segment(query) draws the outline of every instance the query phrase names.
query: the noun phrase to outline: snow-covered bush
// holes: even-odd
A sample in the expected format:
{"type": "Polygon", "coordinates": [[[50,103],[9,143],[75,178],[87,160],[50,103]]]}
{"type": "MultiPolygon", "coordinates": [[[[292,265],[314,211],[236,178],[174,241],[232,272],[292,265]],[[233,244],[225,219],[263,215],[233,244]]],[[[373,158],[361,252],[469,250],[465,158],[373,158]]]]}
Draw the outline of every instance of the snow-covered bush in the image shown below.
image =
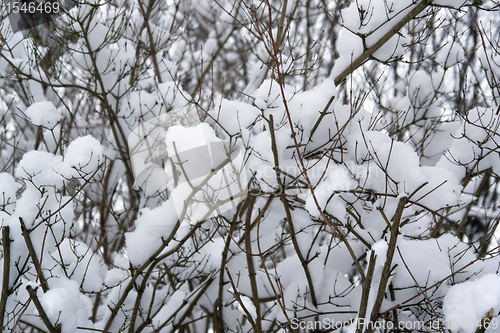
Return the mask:
{"type": "Polygon", "coordinates": [[[499,5],[497,1],[363,0],[242,1],[238,0],[99,1],[85,0],[51,23],[13,34],[7,15],[2,16],[0,60],[0,222],[2,229],[0,324],[4,332],[233,332],[382,332],[425,331],[480,333],[499,331],[500,292],[497,229],[499,219],[500,131],[500,72],[499,5]]]}

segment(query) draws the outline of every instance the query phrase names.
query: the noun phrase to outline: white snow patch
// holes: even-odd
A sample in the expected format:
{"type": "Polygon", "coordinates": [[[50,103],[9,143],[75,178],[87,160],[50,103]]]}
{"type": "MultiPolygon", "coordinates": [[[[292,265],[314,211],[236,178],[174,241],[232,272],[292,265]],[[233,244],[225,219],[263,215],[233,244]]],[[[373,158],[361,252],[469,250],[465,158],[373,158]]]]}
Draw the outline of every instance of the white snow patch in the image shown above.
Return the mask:
{"type": "Polygon", "coordinates": [[[252,301],[249,297],[243,295],[239,297],[241,298],[242,305],[239,303],[237,303],[237,307],[240,312],[246,316],[247,315],[243,308],[243,307],[247,310],[251,317],[255,320],[257,316],[256,311],[256,309],[252,301]]]}
{"type": "Polygon", "coordinates": [[[12,203],[16,201],[16,193],[18,189],[18,185],[13,177],[9,173],[2,172],[0,175],[0,205],[3,206],[12,203]]]}
{"type": "Polygon", "coordinates": [[[449,290],[444,299],[443,311],[446,319],[445,323],[447,327],[455,332],[459,331],[465,333],[470,333],[474,332],[481,319],[485,317],[486,313],[492,308],[497,312],[500,307],[500,276],[493,274],[488,274],[476,280],[466,282],[452,286],[449,290]]]}
{"type": "Polygon", "coordinates": [[[88,298],[79,292],[79,287],[77,283],[73,281],[62,279],[57,279],[57,287],[55,287],[56,283],[53,283],[54,286],[46,293],[40,296],[40,300],[45,311],[48,317],[53,324],[61,324],[61,333],[73,333],[77,331],[77,327],[85,327],[92,328],[93,324],[88,318],[90,317],[92,310],[91,302],[88,298]]]}
{"type": "Polygon", "coordinates": [[[31,180],[34,184],[39,186],[50,185],[58,186],[62,185],[63,178],[55,172],[55,168],[59,167],[62,162],[62,157],[53,155],[51,153],[39,151],[29,151],[23,155],[22,159],[17,166],[15,170],[15,176],[24,179],[31,180]]]}
{"type": "Polygon", "coordinates": [[[85,173],[90,173],[94,171],[103,160],[104,150],[103,146],[95,138],[90,135],[77,138],[71,142],[66,151],[64,157],[64,164],[62,167],[61,173],[67,177],[79,175],[73,170],[75,169],[85,173]]]}
{"type": "Polygon", "coordinates": [[[29,118],[32,124],[49,128],[53,128],[60,120],[62,116],[57,110],[53,103],[49,101],[45,101],[39,102],[33,104],[24,111],[24,112],[29,118]]]}
{"type": "Polygon", "coordinates": [[[141,211],[141,215],[136,222],[137,226],[135,230],[126,234],[126,249],[128,258],[133,265],[140,265],[148,260],[150,256],[154,254],[159,249],[162,244],[162,238],[165,239],[169,236],[177,221],[177,216],[175,213],[175,208],[171,198],[160,206],[153,209],[146,208],[141,211]]]}

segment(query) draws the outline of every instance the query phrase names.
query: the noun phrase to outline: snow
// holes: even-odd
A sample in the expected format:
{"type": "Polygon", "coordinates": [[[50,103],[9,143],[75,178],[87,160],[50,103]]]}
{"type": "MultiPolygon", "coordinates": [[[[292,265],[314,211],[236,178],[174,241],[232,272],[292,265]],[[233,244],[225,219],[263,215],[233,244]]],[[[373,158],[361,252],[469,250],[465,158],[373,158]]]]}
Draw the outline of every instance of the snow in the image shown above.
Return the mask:
{"type": "Polygon", "coordinates": [[[126,233],[126,249],[128,258],[133,265],[138,266],[145,262],[159,249],[163,242],[170,234],[174,228],[177,222],[177,217],[175,213],[175,208],[171,199],[161,204],[159,207],[152,209],[144,208],[136,222],[136,228],[133,232],[126,233]]]}
{"type": "Polygon", "coordinates": [[[16,200],[16,194],[19,187],[14,178],[9,174],[1,171],[0,176],[0,207],[5,205],[14,203],[16,200]]]}
{"type": "Polygon", "coordinates": [[[489,108],[477,107],[470,110],[465,118],[457,122],[459,127],[453,135],[455,139],[452,142],[451,146],[446,153],[441,158],[436,165],[444,167],[452,171],[459,180],[465,176],[465,167],[469,167],[477,163],[474,167],[481,171],[492,167],[495,173],[500,171],[500,165],[497,154],[484,153],[488,151],[495,151],[498,147],[497,143],[500,138],[497,130],[500,122],[500,117],[496,114],[496,110],[489,108]],[[483,156],[478,162],[477,160],[479,156],[483,156]]]}
{"type": "Polygon", "coordinates": [[[208,274],[217,269],[222,259],[222,255],[225,244],[225,240],[222,238],[217,238],[207,244],[197,253],[193,257],[193,261],[197,263],[203,263],[202,269],[196,271],[201,272],[208,274]]]}
{"type": "MultiPolygon", "coordinates": [[[[320,207],[324,209],[327,204],[334,210],[339,209],[338,213],[342,214],[343,210],[345,213],[345,205],[342,210],[343,202],[337,197],[332,198],[332,194],[336,191],[343,192],[355,189],[357,185],[357,182],[353,180],[346,168],[342,166],[333,166],[330,173],[328,175],[314,190],[314,194],[320,207]],[[328,200],[332,199],[332,201],[328,200]]],[[[308,190],[307,195],[305,208],[309,211],[310,214],[316,217],[320,216],[312,194],[308,190]]]]}
{"type": "Polygon", "coordinates": [[[105,272],[102,262],[100,262],[100,255],[94,252],[83,243],[78,241],[65,238],[59,245],[57,250],[51,253],[51,258],[57,258],[54,263],[56,266],[58,262],[65,264],[65,270],[69,275],[70,278],[81,286],[81,289],[87,292],[95,292],[100,291],[103,285],[103,280],[105,272]]]}
{"type": "Polygon", "coordinates": [[[469,1],[463,0],[434,0],[433,3],[437,5],[445,6],[458,9],[465,5],[469,1]]]}
{"type": "Polygon", "coordinates": [[[38,102],[33,104],[24,111],[30,120],[34,125],[41,126],[48,128],[54,128],[59,121],[61,120],[62,116],[55,107],[52,102],[48,101],[38,102]]]}
{"type": "Polygon", "coordinates": [[[156,320],[164,320],[171,317],[181,316],[181,312],[177,312],[187,303],[186,301],[188,298],[188,294],[184,291],[179,289],[173,293],[165,306],[161,310],[159,314],[156,318],[156,320]]]}
{"type": "MultiPolygon", "coordinates": [[[[343,219],[347,212],[346,211],[346,206],[344,201],[335,195],[328,203],[325,209],[329,213],[339,219],[343,219]]],[[[306,209],[310,210],[306,206],[306,209]]],[[[308,201],[306,204],[307,205],[308,201]]]]}
{"type": "Polygon", "coordinates": [[[98,20],[98,15],[96,15],[90,23],[90,32],[91,32],[88,37],[89,49],[89,50],[94,51],[99,49],[104,42],[106,38],[108,35],[108,28],[104,25],[101,23],[97,22],[98,20]]]}
{"type": "Polygon", "coordinates": [[[64,157],[64,163],[60,168],[61,171],[66,177],[75,176],[80,172],[87,173],[91,173],[97,169],[99,165],[103,162],[104,150],[103,146],[95,138],[89,135],[73,140],[67,148],[64,157]]]}
{"type": "Polygon", "coordinates": [[[62,185],[63,179],[60,175],[55,172],[54,168],[57,168],[62,162],[62,156],[56,156],[50,153],[41,151],[29,151],[23,155],[23,157],[16,167],[15,174],[16,177],[28,180],[39,186],[50,185],[58,186],[62,185]]]}
{"type": "Polygon", "coordinates": [[[409,143],[395,142],[384,133],[376,131],[366,131],[368,132],[353,131],[347,138],[347,143],[349,146],[349,154],[351,158],[359,163],[363,159],[367,157],[376,165],[379,170],[369,174],[368,182],[366,186],[381,191],[385,191],[385,182],[379,181],[384,175],[385,168],[393,181],[398,182],[405,182],[406,191],[410,192],[415,189],[425,181],[423,176],[419,169],[419,158],[409,143]]]}
{"type": "Polygon", "coordinates": [[[92,328],[93,324],[89,319],[92,312],[92,306],[89,298],[83,294],[79,292],[79,287],[77,283],[63,278],[57,278],[57,282],[50,278],[52,288],[43,295],[39,295],[40,301],[49,319],[53,325],[57,324],[61,324],[61,333],[73,333],[77,331],[77,327],[87,327],[92,328]]]}
{"type": "Polygon", "coordinates": [[[446,328],[450,329],[455,332],[471,333],[476,331],[477,326],[485,316],[490,309],[494,309],[494,313],[497,314],[500,304],[500,276],[493,274],[488,274],[479,278],[454,285],[449,290],[444,299],[443,310],[445,317],[444,321],[446,328]]]}
{"type": "MultiPolygon", "coordinates": [[[[383,268],[384,266],[389,246],[386,241],[382,240],[375,242],[371,247],[371,250],[374,251],[377,257],[376,262],[376,266],[374,267],[383,268]]],[[[368,254],[367,257],[369,257],[368,254]]]]}
{"type": "Polygon", "coordinates": [[[432,167],[424,166],[419,169],[421,170],[425,180],[428,184],[419,191],[415,199],[421,204],[432,210],[437,210],[442,207],[458,205],[459,200],[462,187],[459,183],[459,181],[454,174],[445,168],[439,167],[432,167]]]}
{"type": "MultiPolygon", "coordinates": [[[[166,144],[165,139],[166,132],[170,127],[179,125],[188,126],[194,126],[199,124],[199,118],[195,106],[188,105],[152,118],[148,117],[142,117],[139,119],[135,129],[129,134],[128,139],[129,152],[133,171],[135,178],[135,185],[143,189],[151,191],[162,191],[168,188],[168,185],[173,176],[173,170],[169,170],[171,167],[166,144]]],[[[143,93],[141,94],[133,94],[130,98],[129,108],[134,112],[135,108],[139,109],[146,108],[151,109],[157,105],[154,94],[143,93]]],[[[168,94],[172,95],[172,91],[169,87],[161,98],[169,99],[168,94]]],[[[160,86],[164,87],[172,83],[167,83],[160,86]]],[[[170,100],[171,103],[177,104],[170,100]]]]}
{"type": "MultiPolygon", "coordinates": [[[[397,23],[415,6],[416,2],[409,0],[390,1],[380,0],[364,0],[360,1],[351,1],[349,7],[342,10],[341,15],[343,24],[345,28],[341,29],[336,42],[340,56],[335,63],[330,77],[336,77],[356,59],[368,48],[373,45],[397,23]],[[365,40],[365,45],[363,45],[363,37],[365,40]]],[[[403,49],[402,47],[405,37],[401,38],[397,35],[392,38],[373,55],[378,59],[384,61],[402,54],[403,49]]]]}
{"type": "Polygon", "coordinates": [[[244,309],[246,309],[254,321],[257,317],[257,315],[255,306],[250,298],[246,296],[242,295],[240,297],[242,305],[238,301],[237,306],[237,308],[243,315],[247,316],[247,315],[244,309]]]}
{"type": "MultiPolygon", "coordinates": [[[[466,250],[466,245],[462,243],[458,238],[449,234],[445,234],[437,239],[421,240],[415,240],[401,239],[398,245],[399,251],[396,251],[394,263],[398,265],[396,269],[396,279],[394,279],[394,286],[402,288],[415,285],[414,277],[420,287],[429,286],[445,278],[451,274],[453,270],[464,266],[475,259],[474,255],[471,252],[461,253],[466,250]],[[405,263],[411,270],[412,277],[406,268],[405,263]],[[454,263],[454,267],[450,267],[450,259],[454,263]]],[[[479,270],[481,266],[472,266],[472,270],[479,270]]]]}
{"type": "Polygon", "coordinates": [[[205,145],[208,142],[216,142],[221,141],[215,134],[212,128],[207,123],[201,123],[195,127],[187,128],[178,125],[170,127],[167,131],[166,136],[167,149],[170,156],[176,156],[176,151],[181,152],[201,146],[205,145]],[[182,140],[178,139],[182,138],[182,140]]]}
{"type": "MultiPolygon", "coordinates": [[[[446,21],[448,15],[466,15],[460,12],[432,7],[436,15],[421,14],[372,55],[382,61],[404,55],[398,65],[384,67],[371,59],[339,89],[326,73],[339,74],[418,3],[414,0],[371,0],[310,2],[288,1],[284,38],[280,48],[285,86],[278,84],[266,26],[270,21],[276,37],[279,6],[270,9],[260,0],[249,1],[247,6],[233,6],[235,1],[168,2],[157,6],[148,22],[138,6],[112,6],[96,11],[85,5],[72,11],[90,14],[66,25],[87,38],[69,44],[59,66],[44,72],[22,73],[25,95],[10,88],[2,97],[9,109],[26,112],[0,111],[1,164],[0,183],[0,223],[11,227],[12,281],[21,285],[9,298],[12,305],[27,304],[25,284],[37,285],[36,275],[19,228],[19,216],[24,218],[51,289],[38,295],[52,323],[61,323],[63,332],[75,332],[79,326],[101,330],[117,309],[109,333],[142,327],[147,331],[176,331],[189,322],[190,330],[201,331],[215,322],[209,322],[221,289],[223,323],[229,331],[251,331],[244,308],[256,319],[244,240],[249,235],[257,272],[256,283],[261,299],[277,296],[278,300],[262,301],[263,331],[280,330],[289,318],[316,319],[355,320],[364,286],[355,259],[367,270],[372,253],[377,254],[368,302],[368,317],[374,304],[388,252],[391,223],[401,198],[411,196],[404,209],[388,283],[394,287],[395,301],[387,292],[381,312],[399,304],[399,319],[418,320],[428,315],[417,308],[426,300],[419,292],[426,287],[438,317],[445,317],[454,333],[473,333],[468,327],[453,329],[453,319],[480,320],[490,308],[499,309],[498,260],[479,260],[456,274],[457,270],[478,259],[473,246],[449,232],[438,236],[430,231],[438,223],[460,223],[465,211],[494,220],[498,215],[497,203],[488,209],[474,195],[485,176],[475,176],[464,191],[462,183],[467,172],[479,173],[490,168],[495,176],[500,173],[497,90],[489,91],[499,68],[489,44],[474,50],[479,58],[469,68],[467,84],[472,94],[477,89],[479,106],[458,114],[455,109],[456,75],[470,48],[461,21],[446,21]],[[102,106],[114,108],[119,135],[128,139],[130,162],[136,184],[134,189],[118,150],[118,145],[103,117],[102,106]],[[57,70],[61,71],[60,85],[85,86],[85,90],[41,86],[57,70]],[[226,266],[233,278],[243,306],[229,291],[228,275],[220,268],[227,241],[226,266]],[[256,194],[254,206],[238,205],[246,195],[248,180],[256,194]],[[344,235],[342,242],[322,219],[328,216],[344,235]],[[130,24],[112,18],[124,8],[129,8],[130,24]],[[434,52],[427,32],[436,33],[440,49],[434,52]],[[73,114],[63,121],[65,107],[58,105],[60,96],[73,114]],[[155,46],[155,55],[141,52],[151,41],[155,46]],[[250,231],[241,226],[246,217],[256,224],[250,231]],[[409,57],[408,47],[415,47],[417,59],[409,57]],[[455,36],[447,35],[449,27],[457,27],[455,36]],[[431,26],[428,18],[444,19],[431,26]],[[94,310],[96,323],[88,321],[94,310]],[[153,255],[165,255],[159,263],[153,255]],[[241,44],[251,47],[240,53],[241,44]],[[313,305],[312,288],[318,303],[313,305]]],[[[30,71],[27,45],[18,33],[10,39],[17,44],[1,62],[0,69],[9,74],[13,69],[3,61],[9,59],[30,71]]],[[[23,319],[41,323],[32,304],[20,312],[11,307],[5,313],[24,313],[23,319]]],[[[435,0],[438,4],[457,6],[461,1],[435,0]]]]}
{"type": "Polygon", "coordinates": [[[104,285],[111,287],[118,285],[122,282],[125,281],[128,276],[127,271],[122,269],[117,268],[113,268],[107,272],[106,276],[104,280],[104,285]]]}
{"type": "Polygon", "coordinates": [[[404,49],[403,45],[407,42],[406,37],[397,34],[389,39],[381,48],[374,52],[373,57],[383,61],[401,56],[404,54],[404,49]]]}
{"type": "Polygon", "coordinates": [[[429,106],[434,95],[434,90],[433,83],[428,73],[422,70],[419,70],[414,73],[410,80],[408,88],[408,95],[412,101],[415,107],[420,108],[424,107],[429,106]]]}
{"type": "Polygon", "coordinates": [[[226,129],[230,135],[234,135],[238,133],[243,129],[250,128],[253,123],[259,119],[260,111],[255,107],[246,103],[222,99],[219,105],[214,106],[213,114],[219,126],[226,129]]]}

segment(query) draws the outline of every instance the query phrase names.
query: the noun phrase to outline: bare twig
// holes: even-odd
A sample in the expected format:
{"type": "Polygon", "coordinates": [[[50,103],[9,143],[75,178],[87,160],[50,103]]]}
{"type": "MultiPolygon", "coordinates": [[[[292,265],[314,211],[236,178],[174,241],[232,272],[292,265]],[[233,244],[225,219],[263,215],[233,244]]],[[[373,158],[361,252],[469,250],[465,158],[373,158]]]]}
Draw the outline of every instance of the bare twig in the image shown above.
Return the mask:
{"type": "Polygon", "coordinates": [[[419,291],[418,293],[402,302],[388,309],[379,315],[387,313],[396,309],[410,302],[416,298],[422,295],[422,293],[426,292],[438,286],[448,279],[453,277],[478,261],[484,259],[485,257],[490,255],[499,249],[500,249],[500,246],[497,246],[489,251],[484,253],[477,258],[445,277],[433,284],[424,289],[419,291]]]}
{"type": "Polygon", "coordinates": [[[228,268],[226,267],[225,266],[225,270],[228,276],[231,285],[233,290],[233,295],[240,306],[245,313],[247,318],[251,324],[254,329],[256,329],[256,324],[252,316],[242,301],[233,279],[228,268]]]}
{"type": "Polygon", "coordinates": [[[296,233],[291,212],[290,206],[287,198],[285,194],[284,186],[279,171],[279,159],[275,135],[274,122],[273,115],[270,115],[270,119],[269,123],[271,139],[271,148],[273,153],[274,161],[275,166],[274,167],[278,184],[280,194],[280,198],[282,202],[286,214],[287,220],[290,230],[290,234],[295,251],[300,261],[307,279],[310,291],[312,303],[317,306],[316,294],[311,274],[306,259],[302,253],[302,252],[296,238],[296,233]]]}

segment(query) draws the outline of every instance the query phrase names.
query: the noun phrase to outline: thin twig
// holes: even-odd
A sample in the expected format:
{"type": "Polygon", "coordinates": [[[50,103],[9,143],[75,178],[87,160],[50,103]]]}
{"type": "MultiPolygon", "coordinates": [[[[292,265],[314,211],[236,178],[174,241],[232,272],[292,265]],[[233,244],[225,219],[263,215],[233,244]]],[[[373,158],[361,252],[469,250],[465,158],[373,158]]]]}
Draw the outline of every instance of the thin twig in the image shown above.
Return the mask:
{"type": "Polygon", "coordinates": [[[315,290],[311,274],[308,265],[306,258],[304,258],[299,245],[296,238],[296,233],[292,217],[290,206],[285,194],[284,187],[281,177],[279,173],[279,159],[275,135],[274,122],[273,115],[270,115],[269,125],[269,129],[271,137],[271,148],[273,153],[274,161],[274,169],[276,173],[276,177],[278,184],[280,195],[280,199],[282,202],[286,214],[287,220],[290,230],[290,234],[294,248],[298,258],[300,261],[307,279],[310,291],[312,304],[317,307],[317,302],[315,290]]]}
{"type": "MultiPolygon", "coordinates": [[[[399,246],[397,246],[397,250],[400,257],[406,269],[419,290],[420,290],[426,300],[427,303],[431,309],[435,318],[439,318],[439,317],[435,309],[427,295],[426,291],[422,291],[422,287],[419,285],[417,280],[413,274],[411,270],[404,259],[404,258],[399,248],[399,246]]],[[[442,333],[446,333],[446,332],[442,324],[438,326],[441,329],[442,333]]]]}
{"type": "Polygon", "coordinates": [[[247,317],[247,318],[254,329],[256,328],[256,324],[248,310],[242,301],[238,291],[237,292],[236,285],[227,267],[225,267],[225,270],[229,278],[229,280],[233,290],[233,295],[245,313],[247,317]]]}
{"type": "Polygon", "coordinates": [[[489,251],[484,253],[480,256],[462,267],[460,269],[456,270],[447,276],[428,287],[418,292],[418,293],[402,302],[388,309],[380,314],[381,315],[385,314],[398,308],[420,296],[425,292],[434,288],[450,278],[453,277],[478,261],[484,259],[484,258],[500,248],[500,246],[497,246],[489,251]]]}

